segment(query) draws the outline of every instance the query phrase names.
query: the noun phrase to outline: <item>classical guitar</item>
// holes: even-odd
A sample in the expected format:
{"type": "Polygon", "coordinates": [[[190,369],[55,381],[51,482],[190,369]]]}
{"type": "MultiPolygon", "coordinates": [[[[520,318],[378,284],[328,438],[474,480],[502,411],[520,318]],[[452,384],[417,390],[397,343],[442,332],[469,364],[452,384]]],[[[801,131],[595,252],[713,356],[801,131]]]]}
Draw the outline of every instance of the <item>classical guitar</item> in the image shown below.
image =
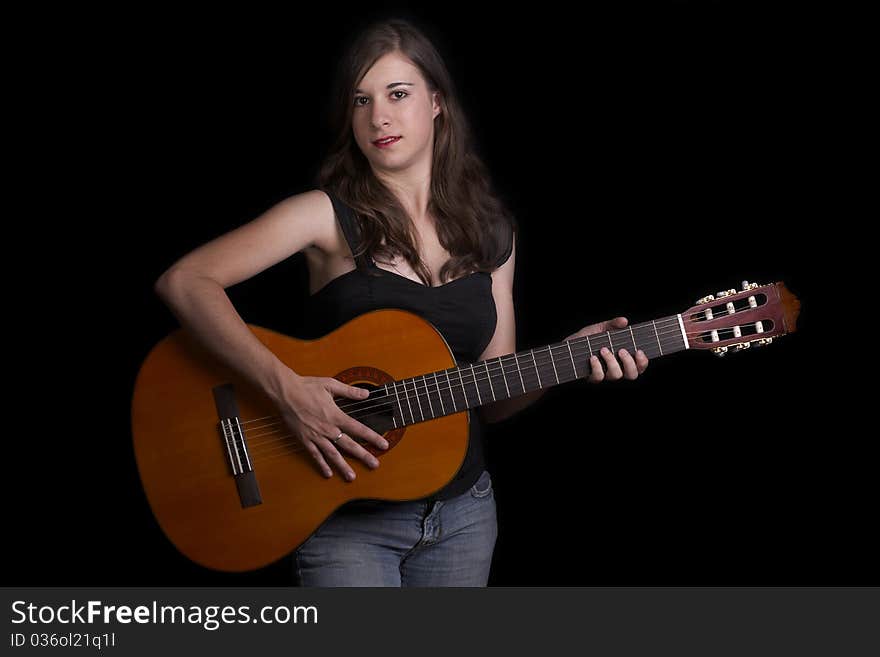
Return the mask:
{"type": "Polygon", "coordinates": [[[137,376],[132,405],[132,430],[137,464],[146,496],[159,525],[178,550],[199,565],[223,571],[245,571],[264,566],[295,550],[341,505],[354,499],[409,500],[429,496],[450,482],[464,461],[469,433],[469,409],[589,376],[589,356],[603,347],[641,349],[651,359],[690,349],[710,350],[718,354],[771,343],[774,338],[795,331],[800,304],[781,282],[765,285],[743,283],[743,291],[727,290],[703,298],[684,312],[605,333],[569,340],[470,364],[457,363],[440,331],[415,314],[396,309],[376,310],[359,316],[317,340],[302,340],[250,324],[249,328],[279,359],[301,375],[330,377],[371,391],[365,399],[334,398],[340,409],[384,436],[391,446],[383,451],[364,444],[382,463],[375,471],[352,458],[347,459],[358,476],[350,483],[337,475],[326,479],[270,400],[207,352],[181,327],[160,341],[145,358],[137,376]]]}

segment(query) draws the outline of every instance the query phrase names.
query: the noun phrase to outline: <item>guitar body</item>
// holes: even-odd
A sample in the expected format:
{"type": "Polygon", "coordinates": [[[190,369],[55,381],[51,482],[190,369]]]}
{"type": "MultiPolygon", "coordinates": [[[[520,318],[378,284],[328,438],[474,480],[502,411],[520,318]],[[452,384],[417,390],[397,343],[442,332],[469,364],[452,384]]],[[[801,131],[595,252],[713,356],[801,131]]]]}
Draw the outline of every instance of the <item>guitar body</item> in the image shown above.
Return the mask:
{"type": "MultiPolygon", "coordinates": [[[[158,343],[144,360],[136,381],[132,405],[132,432],[138,469],[149,504],[164,533],[184,555],[203,566],[224,571],[243,571],[265,566],[297,549],[339,506],[354,499],[411,500],[431,495],[450,482],[463,463],[468,444],[469,415],[463,411],[395,429],[388,414],[377,414],[373,421],[361,420],[389,440],[388,451],[366,446],[381,462],[375,471],[343,452],[358,477],[348,483],[334,469],[334,477],[326,478],[290,428],[280,421],[279,410],[259,389],[247,383],[200,346],[181,328],[158,343]],[[258,487],[260,502],[244,505],[234,472],[234,462],[244,455],[231,453],[224,436],[214,390],[224,386],[233,393],[247,446],[254,486],[258,487]]],[[[299,375],[331,377],[372,390],[399,379],[453,367],[456,363],[444,338],[430,323],[404,310],[388,309],[365,313],[318,340],[303,340],[248,324],[259,340],[299,375]]],[[[336,399],[338,404],[369,404],[369,400],[336,399]]]]}
{"type": "Polygon", "coordinates": [[[377,310],[363,314],[318,340],[301,340],[249,324],[250,331],[284,363],[301,376],[331,377],[372,391],[368,399],[334,398],[335,403],[348,415],[384,435],[391,447],[382,451],[364,444],[380,461],[380,467],[372,471],[351,456],[346,457],[358,476],[350,483],[337,474],[327,480],[269,398],[235,374],[180,328],[158,343],[145,359],[136,381],[132,407],[132,428],[137,464],[149,504],[165,534],[184,555],[206,567],[228,571],[246,571],[265,566],[298,548],[339,506],[356,499],[399,501],[421,499],[449,484],[462,465],[469,445],[469,409],[590,376],[589,358],[603,349],[643,351],[650,360],[686,350],[710,351],[718,355],[768,345],[795,330],[801,302],[780,282],[763,285],[743,281],[743,291],[731,289],[705,296],[684,312],[641,323],[468,364],[457,364],[443,336],[432,325],[413,313],[396,309],[377,310]]]}

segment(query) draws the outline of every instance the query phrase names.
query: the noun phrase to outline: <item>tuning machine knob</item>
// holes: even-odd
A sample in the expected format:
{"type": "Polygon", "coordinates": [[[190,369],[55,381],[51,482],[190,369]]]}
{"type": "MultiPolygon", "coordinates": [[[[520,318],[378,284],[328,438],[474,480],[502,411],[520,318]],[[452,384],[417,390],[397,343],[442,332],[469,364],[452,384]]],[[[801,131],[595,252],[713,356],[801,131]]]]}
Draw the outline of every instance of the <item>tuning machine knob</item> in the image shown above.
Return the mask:
{"type": "Polygon", "coordinates": [[[744,342],[746,343],[739,343],[735,345],[735,347],[737,351],[741,351],[750,348],[751,344],[748,342],[744,342]]]}
{"type": "Polygon", "coordinates": [[[759,283],[749,283],[749,282],[745,280],[743,281],[742,282],[742,291],[745,291],[759,287],[759,283]]]}
{"type": "Polygon", "coordinates": [[[713,348],[711,351],[717,355],[717,356],[722,357],[728,352],[728,348],[727,346],[723,346],[721,347],[713,348]]]}
{"type": "Polygon", "coordinates": [[[728,289],[730,290],[725,290],[717,292],[717,298],[721,298],[734,294],[736,294],[737,291],[734,289],[728,289]]]}
{"type": "Polygon", "coordinates": [[[772,336],[771,338],[763,338],[756,341],[757,346],[764,346],[772,344],[773,340],[772,336]]]}
{"type": "Polygon", "coordinates": [[[710,294],[697,300],[695,304],[701,304],[706,303],[715,299],[715,296],[710,294]]]}

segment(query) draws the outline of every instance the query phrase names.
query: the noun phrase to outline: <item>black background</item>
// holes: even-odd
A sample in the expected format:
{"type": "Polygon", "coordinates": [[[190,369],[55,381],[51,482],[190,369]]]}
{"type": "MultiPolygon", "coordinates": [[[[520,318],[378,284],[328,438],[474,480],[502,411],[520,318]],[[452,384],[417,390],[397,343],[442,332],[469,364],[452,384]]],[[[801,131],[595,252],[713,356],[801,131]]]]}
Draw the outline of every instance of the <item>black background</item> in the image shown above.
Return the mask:
{"type": "MultiPolygon", "coordinates": [[[[501,526],[490,585],[846,585],[879,583],[869,536],[874,508],[867,441],[838,400],[833,365],[823,358],[820,336],[827,310],[827,191],[819,174],[826,17],[804,6],[695,2],[615,3],[580,8],[577,16],[546,4],[475,11],[476,4],[402,8],[373,3],[369,10],[334,5],[295,14],[103,15],[102,28],[67,30],[62,16],[41,36],[58,47],[39,63],[34,50],[21,51],[42,72],[25,80],[47,98],[33,106],[37,127],[21,135],[49,135],[47,149],[32,149],[21,165],[41,170],[43,182],[18,222],[37,230],[21,252],[28,263],[18,278],[23,321],[8,344],[28,365],[16,397],[8,527],[8,585],[291,584],[286,561],[246,575],[208,572],[180,556],[157,528],[140,487],[130,440],[130,402],[138,367],[151,347],[177,324],[152,291],[152,282],[183,253],[261,213],[283,198],[313,188],[312,180],[328,138],[325,120],[333,66],[348,40],[372,18],[400,16],[415,20],[435,42],[447,61],[496,186],[517,216],[521,229],[515,283],[519,349],[559,340],[586,324],[624,314],[634,323],[685,310],[700,297],[743,281],[784,282],[804,303],[798,332],[768,347],[720,360],[707,353],[684,353],[655,361],[636,382],[564,385],[508,422],[489,426],[489,456],[501,526]],[[47,257],[38,259],[27,244],[41,244],[47,257]],[[23,348],[23,336],[37,338],[34,348],[23,348]]],[[[227,291],[245,321],[282,330],[292,325],[307,293],[306,262],[298,255],[227,291]]]]}

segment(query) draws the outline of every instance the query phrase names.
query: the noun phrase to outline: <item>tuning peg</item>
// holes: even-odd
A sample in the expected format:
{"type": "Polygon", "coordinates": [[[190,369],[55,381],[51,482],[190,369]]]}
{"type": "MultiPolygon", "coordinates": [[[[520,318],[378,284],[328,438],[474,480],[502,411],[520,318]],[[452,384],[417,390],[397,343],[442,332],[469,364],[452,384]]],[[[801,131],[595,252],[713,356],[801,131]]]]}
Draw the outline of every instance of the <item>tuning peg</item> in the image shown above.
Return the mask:
{"type": "Polygon", "coordinates": [[[771,338],[765,338],[757,340],[756,342],[758,346],[764,346],[772,344],[773,340],[772,336],[771,338]]]}
{"type": "Polygon", "coordinates": [[[728,347],[725,346],[721,347],[713,348],[711,351],[717,355],[717,356],[722,357],[728,352],[728,347]]]}
{"type": "Polygon", "coordinates": [[[711,295],[711,294],[697,300],[695,304],[701,304],[706,303],[715,299],[714,295],[711,295]]]}
{"type": "Polygon", "coordinates": [[[750,348],[751,344],[747,342],[743,343],[739,343],[735,345],[737,351],[741,351],[750,348]]]}
{"type": "Polygon", "coordinates": [[[749,283],[748,281],[744,280],[742,282],[742,291],[745,291],[759,287],[759,283],[749,283]]]}
{"type": "Polygon", "coordinates": [[[721,298],[734,294],[736,294],[737,291],[734,289],[728,289],[730,290],[725,290],[717,292],[717,298],[721,298]]]}

